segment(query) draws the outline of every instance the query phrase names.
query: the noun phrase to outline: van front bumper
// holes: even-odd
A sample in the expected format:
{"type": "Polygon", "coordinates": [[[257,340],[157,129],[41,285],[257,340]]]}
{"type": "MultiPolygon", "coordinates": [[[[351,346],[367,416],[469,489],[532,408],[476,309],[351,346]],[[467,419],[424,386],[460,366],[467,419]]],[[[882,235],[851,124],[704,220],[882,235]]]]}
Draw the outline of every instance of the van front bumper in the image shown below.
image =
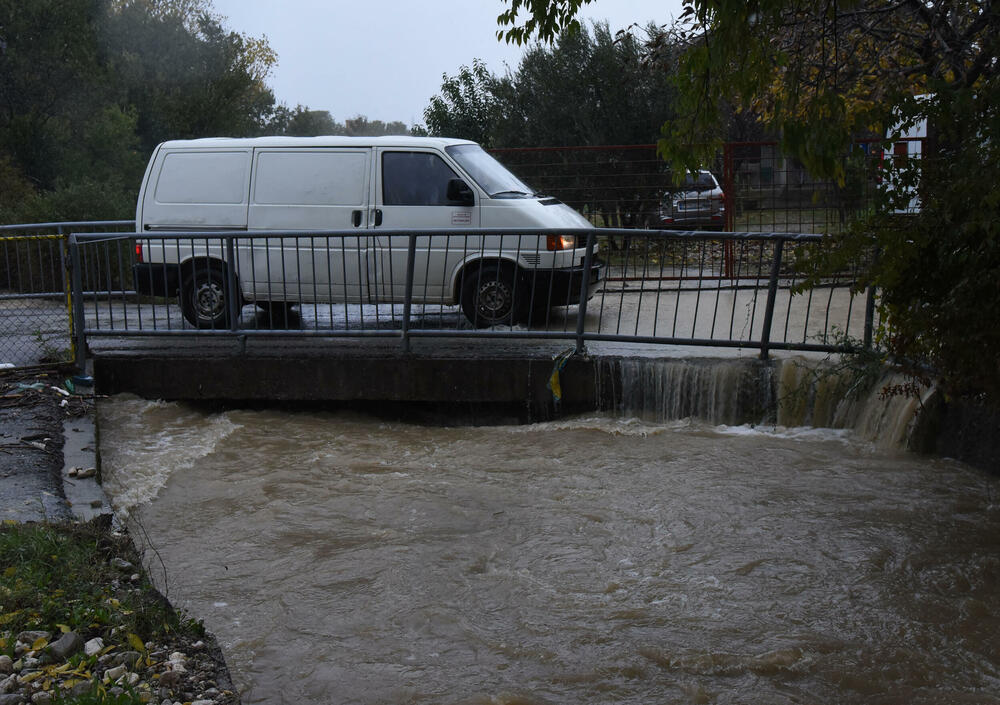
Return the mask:
{"type": "Polygon", "coordinates": [[[165,297],[172,297],[176,295],[179,289],[179,266],[175,264],[155,263],[135,263],[133,267],[133,280],[135,290],[139,295],[165,297]]]}

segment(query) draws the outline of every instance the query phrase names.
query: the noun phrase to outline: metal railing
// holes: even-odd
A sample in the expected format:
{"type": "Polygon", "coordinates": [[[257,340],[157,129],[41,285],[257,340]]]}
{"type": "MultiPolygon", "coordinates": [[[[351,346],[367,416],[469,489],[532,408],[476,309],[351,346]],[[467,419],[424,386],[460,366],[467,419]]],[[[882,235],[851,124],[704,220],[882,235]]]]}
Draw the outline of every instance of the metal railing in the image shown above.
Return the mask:
{"type": "Polygon", "coordinates": [[[560,255],[546,249],[546,230],[411,230],[280,232],[82,233],[70,236],[77,346],[82,352],[86,339],[101,336],[256,336],[397,337],[405,350],[416,337],[540,339],[569,340],[582,352],[586,344],[598,342],[756,349],[764,359],[773,350],[846,352],[871,343],[874,321],[874,294],[859,284],[863,261],[800,292],[809,260],[823,243],[822,235],[779,233],[737,233],[585,229],[559,233],[578,237],[578,249],[562,253],[572,259],[563,270],[544,267],[545,258],[560,255]],[[137,244],[143,253],[160,253],[135,270],[137,244]],[[498,320],[479,320],[496,304],[498,320]],[[600,262],[599,279],[586,275],[600,262]],[[509,294],[509,311],[497,302],[509,294]],[[135,271],[149,281],[135,282],[135,271]]]}
{"type": "Polygon", "coordinates": [[[64,363],[74,359],[69,279],[67,275],[67,238],[69,233],[87,230],[107,230],[113,228],[134,230],[134,221],[108,221],[71,222],[0,225],[0,365],[22,367],[64,363]]]}

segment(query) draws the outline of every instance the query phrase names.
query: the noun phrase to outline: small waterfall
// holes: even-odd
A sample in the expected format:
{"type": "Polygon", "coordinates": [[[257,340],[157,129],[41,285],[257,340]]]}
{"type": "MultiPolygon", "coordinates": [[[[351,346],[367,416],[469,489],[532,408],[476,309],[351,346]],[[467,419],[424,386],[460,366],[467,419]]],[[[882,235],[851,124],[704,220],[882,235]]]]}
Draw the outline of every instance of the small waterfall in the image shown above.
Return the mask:
{"type": "Polygon", "coordinates": [[[884,447],[904,447],[908,445],[918,412],[933,390],[921,390],[922,397],[882,394],[883,388],[902,385],[903,380],[892,373],[886,373],[878,381],[865,383],[858,373],[847,365],[797,358],[763,361],[756,359],[685,359],[607,358],[598,367],[598,387],[602,408],[626,417],[637,417],[657,422],[694,418],[714,424],[774,424],[787,427],[806,426],[855,430],[859,435],[884,447]]]}
{"type": "Polygon", "coordinates": [[[718,424],[737,425],[772,420],[775,406],[773,368],[771,364],[754,360],[739,360],[617,358],[605,360],[604,369],[599,374],[599,391],[605,408],[624,416],[633,416],[659,422],[692,417],[718,424]]]}

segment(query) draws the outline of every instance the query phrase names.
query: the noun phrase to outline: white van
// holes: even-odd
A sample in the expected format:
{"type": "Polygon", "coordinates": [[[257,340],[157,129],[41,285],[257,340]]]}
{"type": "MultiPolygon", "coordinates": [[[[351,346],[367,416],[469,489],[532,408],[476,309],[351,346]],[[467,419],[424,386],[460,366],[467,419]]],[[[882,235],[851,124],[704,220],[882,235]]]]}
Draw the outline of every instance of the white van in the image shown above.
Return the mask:
{"type": "Polygon", "coordinates": [[[391,303],[405,300],[409,234],[379,233],[403,229],[439,231],[417,239],[412,301],[460,306],[474,326],[508,325],[523,321],[546,306],[577,304],[583,275],[593,283],[601,278],[601,266],[594,257],[590,271],[584,272],[585,241],[563,231],[592,227],[581,215],[559,201],[535,193],[474,142],[452,139],[405,137],[351,138],[343,137],[218,139],[167,141],[157,147],[149,163],[138,198],[136,221],[140,233],[205,232],[205,238],[140,239],[136,247],[135,286],[140,294],[179,297],[186,319],[199,328],[222,328],[230,325],[227,280],[233,275],[243,303],[251,302],[268,311],[303,303],[391,303]],[[220,234],[235,231],[288,231],[285,237],[237,239],[229,257],[220,234]],[[484,228],[551,229],[551,234],[464,234],[467,230],[484,228]],[[319,230],[352,231],[348,236],[308,236],[319,230]]]}

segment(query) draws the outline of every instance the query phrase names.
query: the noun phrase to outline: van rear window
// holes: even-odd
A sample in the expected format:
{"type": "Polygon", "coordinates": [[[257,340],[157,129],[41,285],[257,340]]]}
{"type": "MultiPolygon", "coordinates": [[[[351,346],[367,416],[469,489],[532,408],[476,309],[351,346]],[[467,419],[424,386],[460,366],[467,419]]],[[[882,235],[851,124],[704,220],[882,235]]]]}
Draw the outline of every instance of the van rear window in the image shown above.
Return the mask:
{"type": "Polygon", "coordinates": [[[246,201],[249,151],[229,151],[225,152],[180,152],[168,153],[163,160],[156,186],[155,199],[158,204],[240,204],[246,201]]]}

